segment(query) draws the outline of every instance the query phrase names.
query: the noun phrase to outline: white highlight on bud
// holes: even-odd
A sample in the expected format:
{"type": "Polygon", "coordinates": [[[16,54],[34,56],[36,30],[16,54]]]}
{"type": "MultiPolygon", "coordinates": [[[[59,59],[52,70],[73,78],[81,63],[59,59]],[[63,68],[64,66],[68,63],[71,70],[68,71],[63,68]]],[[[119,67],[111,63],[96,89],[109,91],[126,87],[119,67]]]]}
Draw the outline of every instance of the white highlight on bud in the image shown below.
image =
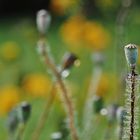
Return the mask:
{"type": "Polygon", "coordinates": [[[37,13],[37,17],[36,21],[38,30],[40,33],[44,35],[48,29],[51,21],[51,17],[48,11],[47,11],[43,9],[41,11],[40,9],[37,13]]]}

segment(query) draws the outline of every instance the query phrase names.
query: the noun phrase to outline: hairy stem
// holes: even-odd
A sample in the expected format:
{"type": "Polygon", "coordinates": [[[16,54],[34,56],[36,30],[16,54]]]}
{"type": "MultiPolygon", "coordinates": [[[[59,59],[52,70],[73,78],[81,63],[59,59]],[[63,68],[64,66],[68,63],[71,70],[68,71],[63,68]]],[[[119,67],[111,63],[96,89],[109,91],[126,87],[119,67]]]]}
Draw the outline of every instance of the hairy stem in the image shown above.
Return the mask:
{"type": "Polygon", "coordinates": [[[118,139],[121,140],[122,140],[123,136],[124,126],[124,121],[123,123],[124,119],[123,119],[120,124],[119,136],[118,139]]]}
{"type": "Polygon", "coordinates": [[[69,117],[69,124],[71,136],[73,140],[78,140],[78,137],[74,122],[74,110],[72,102],[70,98],[69,97],[68,92],[64,83],[62,79],[61,72],[59,72],[56,66],[52,60],[52,59],[46,50],[45,40],[44,42],[44,40],[40,40],[43,41],[42,44],[42,55],[44,58],[44,62],[45,60],[46,65],[48,65],[56,79],[58,84],[59,85],[62,92],[62,93],[64,100],[65,105],[68,117],[69,117]]]}
{"type": "Polygon", "coordinates": [[[139,96],[137,95],[139,91],[139,86],[140,80],[139,76],[135,73],[134,69],[132,69],[130,74],[128,74],[128,76],[126,80],[126,95],[125,106],[126,114],[124,120],[124,129],[123,129],[124,131],[122,140],[137,140],[138,136],[137,129],[138,131],[138,102],[139,96]]]}
{"type": "Polygon", "coordinates": [[[132,86],[131,99],[131,116],[130,129],[130,140],[134,140],[134,129],[135,119],[134,121],[135,114],[134,110],[135,106],[135,72],[136,71],[132,70],[131,78],[132,82],[132,86]]]}

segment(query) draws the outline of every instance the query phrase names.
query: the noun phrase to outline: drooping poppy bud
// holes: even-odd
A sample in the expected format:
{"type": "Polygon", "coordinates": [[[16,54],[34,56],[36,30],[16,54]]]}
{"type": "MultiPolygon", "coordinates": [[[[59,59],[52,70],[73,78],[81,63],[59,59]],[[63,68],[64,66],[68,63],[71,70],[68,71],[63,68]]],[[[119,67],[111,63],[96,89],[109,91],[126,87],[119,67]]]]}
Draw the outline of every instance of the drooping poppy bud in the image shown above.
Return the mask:
{"type": "Polygon", "coordinates": [[[80,64],[80,62],[78,58],[75,54],[71,53],[66,53],[64,56],[63,63],[62,70],[65,70],[70,68],[74,65],[79,66],[80,64]]]}
{"type": "Polygon", "coordinates": [[[21,104],[21,108],[23,116],[23,121],[26,122],[28,120],[31,113],[31,105],[27,102],[22,102],[21,104]]]}

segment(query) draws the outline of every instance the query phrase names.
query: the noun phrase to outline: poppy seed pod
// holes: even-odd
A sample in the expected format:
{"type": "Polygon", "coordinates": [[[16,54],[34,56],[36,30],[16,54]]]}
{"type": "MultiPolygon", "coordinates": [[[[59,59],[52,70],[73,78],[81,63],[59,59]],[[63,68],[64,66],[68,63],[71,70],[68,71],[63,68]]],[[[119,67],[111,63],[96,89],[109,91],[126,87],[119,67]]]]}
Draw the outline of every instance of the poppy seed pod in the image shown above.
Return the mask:
{"type": "Polygon", "coordinates": [[[130,67],[135,67],[138,55],[138,49],[136,45],[134,44],[129,44],[124,47],[125,55],[127,62],[128,63],[130,67]]]}
{"type": "Polygon", "coordinates": [[[50,15],[46,10],[43,9],[37,12],[37,19],[36,19],[38,31],[41,32],[39,33],[44,35],[46,32],[46,30],[48,30],[51,20],[51,16],[50,15]]]}

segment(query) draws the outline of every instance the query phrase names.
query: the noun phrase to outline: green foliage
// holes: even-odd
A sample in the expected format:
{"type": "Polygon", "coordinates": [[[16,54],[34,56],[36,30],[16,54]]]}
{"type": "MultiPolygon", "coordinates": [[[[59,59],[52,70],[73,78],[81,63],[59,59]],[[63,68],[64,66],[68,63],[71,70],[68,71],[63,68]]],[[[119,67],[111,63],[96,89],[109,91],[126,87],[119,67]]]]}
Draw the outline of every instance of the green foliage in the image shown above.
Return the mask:
{"type": "MultiPolygon", "coordinates": [[[[34,22],[28,18],[20,18],[15,20],[2,21],[0,24],[0,51],[5,43],[6,42],[16,42],[17,46],[19,50],[19,55],[10,61],[0,53],[0,89],[5,85],[10,84],[15,85],[22,88],[22,81],[25,75],[32,73],[41,73],[46,74],[46,70],[45,67],[40,60],[36,50],[36,44],[38,37],[34,22]]],[[[82,118],[83,108],[89,85],[92,73],[92,70],[95,66],[91,59],[91,54],[94,52],[86,46],[78,48],[72,48],[66,45],[61,39],[59,32],[59,28],[61,23],[53,23],[49,31],[47,38],[51,47],[51,50],[57,64],[61,64],[63,54],[69,50],[78,55],[82,65],[78,68],[72,68],[70,76],[68,77],[66,81],[71,88],[72,92],[72,97],[75,99],[78,117],[78,127],[80,128],[82,122],[82,118]]],[[[116,40],[114,31],[115,25],[115,21],[107,22],[107,20],[105,24],[107,29],[111,35],[112,40],[109,46],[103,52],[106,56],[106,61],[103,66],[103,74],[109,74],[114,77],[111,79],[119,78],[119,77],[116,71],[116,67],[122,69],[124,69],[120,66],[114,66],[117,60],[113,54],[117,53],[117,58],[121,57],[123,62],[124,62],[123,56],[120,56],[118,52],[114,52],[115,48],[115,42],[116,40]]],[[[40,138],[40,140],[44,140],[45,139],[50,140],[50,137],[53,132],[64,130],[61,126],[61,122],[66,118],[62,105],[58,97],[57,97],[51,111],[47,122],[40,138]]],[[[25,132],[24,139],[29,140],[31,139],[31,136],[38,119],[42,111],[44,104],[48,99],[36,98],[32,98],[27,96],[23,98],[31,102],[32,108],[32,114],[27,125],[25,132]]],[[[124,43],[132,41],[135,43],[139,44],[139,36],[140,24],[139,17],[137,13],[140,9],[134,9],[131,14],[125,27],[125,32],[126,36],[124,39],[124,43]]],[[[94,132],[92,136],[95,140],[102,140],[106,135],[106,129],[112,132],[111,127],[115,131],[116,127],[115,123],[110,127],[107,120],[106,116],[97,115],[95,120],[93,122],[94,132]]],[[[104,107],[106,107],[110,104],[115,101],[114,97],[117,97],[119,103],[122,104],[123,96],[121,92],[125,90],[123,89],[118,90],[117,84],[115,80],[107,79],[109,82],[109,88],[108,92],[102,93],[104,100],[104,107]],[[111,84],[114,82],[115,86],[111,84]]],[[[6,117],[0,117],[0,139],[6,140],[7,138],[6,117]]],[[[138,67],[140,67],[140,60],[138,60],[138,67]]],[[[21,92],[22,96],[24,96],[24,91],[21,92]]],[[[102,22],[102,18],[98,21],[102,22]]],[[[115,132],[112,137],[114,138],[115,132]]],[[[4,54],[7,56],[8,54],[4,54]]]]}

